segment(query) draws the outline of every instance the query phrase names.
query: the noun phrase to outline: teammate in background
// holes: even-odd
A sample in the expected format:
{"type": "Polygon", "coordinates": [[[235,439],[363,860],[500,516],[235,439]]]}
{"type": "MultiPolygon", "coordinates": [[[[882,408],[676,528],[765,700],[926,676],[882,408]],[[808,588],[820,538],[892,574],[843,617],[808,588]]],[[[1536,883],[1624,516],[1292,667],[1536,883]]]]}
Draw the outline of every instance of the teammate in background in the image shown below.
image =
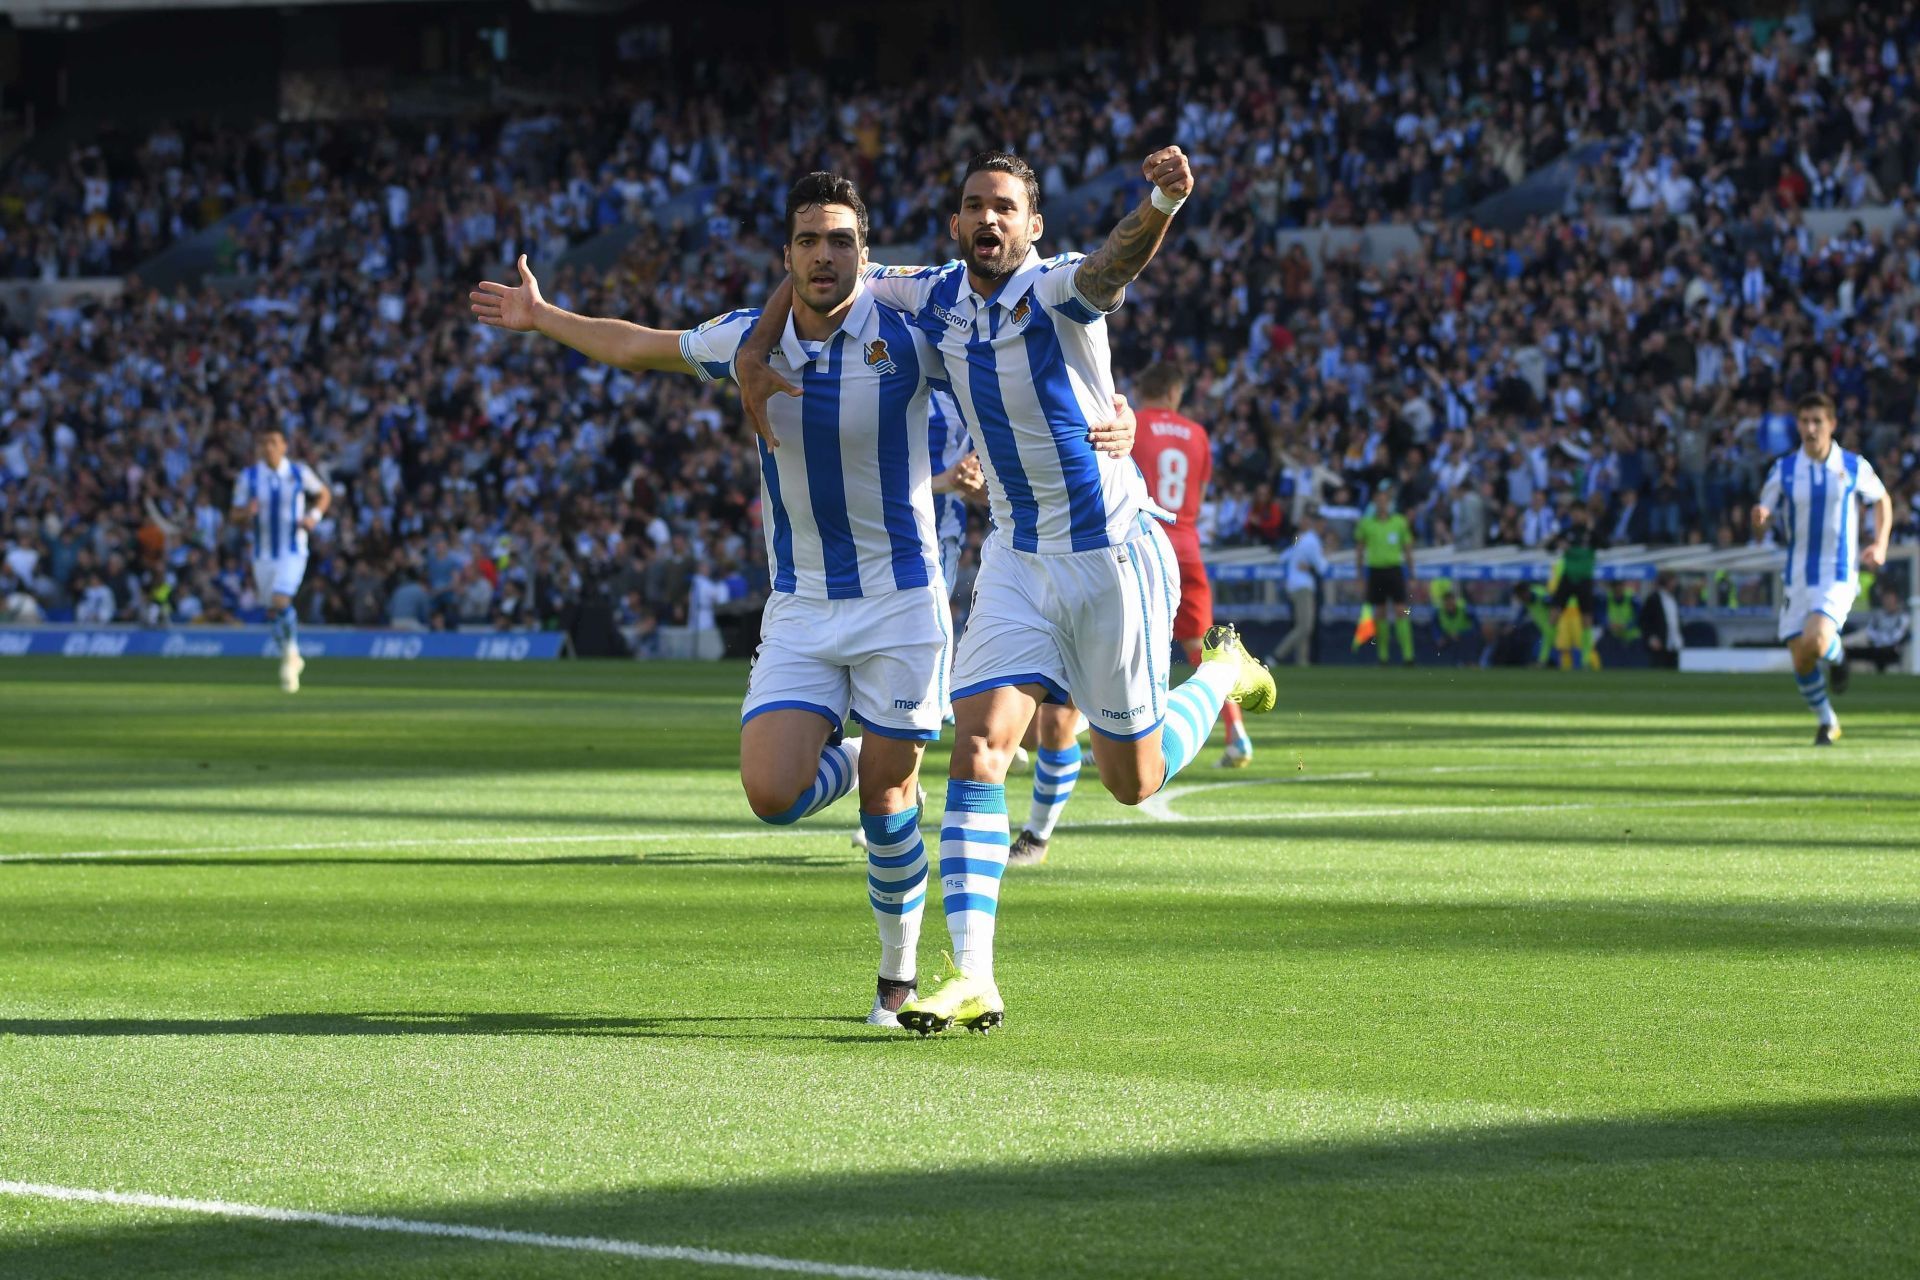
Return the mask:
{"type": "Polygon", "coordinates": [[[1384,481],[1376,490],[1371,508],[1355,527],[1356,564],[1366,583],[1366,603],[1378,617],[1377,654],[1382,666],[1389,661],[1392,638],[1398,636],[1405,664],[1412,665],[1415,659],[1408,589],[1414,570],[1412,530],[1404,515],[1392,509],[1392,490],[1384,481]]]}
{"type": "Polygon", "coordinates": [[[984,483],[967,429],[949,388],[942,384],[933,385],[928,406],[928,448],[935,479],[933,502],[942,576],[950,592],[955,589],[968,520],[966,507],[969,502],[985,502],[984,483]]]}
{"type": "Polygon", "coordinates": [[[1282,559],[1286,572],[1285,584],[1292,610],[1292,624],[1286,637],[1269,655],[1269,663],[1279,665],[1290,659],[1301,667],[1310,664],[1314,632],[1317,625],[1317,588],[1330,570],[1324,544],[1325,524],[1317,506],[1309,506],[1304,514],[1300,531],[1282,559]]]}
{"type": "MultiPolygon", "coordinates": [[[[1174,640],[1193,666],[1200,665],[1200,640],[1213,625],[1212,598],[1195,523],[1211,475],[1212,455],[1206,428],[1178,412],[1186,385],[1177,369],[1164,363],[1154,363],[1136,381],[1138,430],[1132,453],[1156,502],[1175,517],[1163,527],[1173,550],[1181,591],[1173,626],[1174,640]]],[[[1084,721],[1076,706],[1071,703],[1041,705],[1035,719],[1037,755],[1029,819],[1010,847],[1008,862],[1014,866],[1038,865],[1046,860],[1051,835],[1073,791],[1083,763],[1078,736],[1084,721]]],[[[1246,767],[1254,752],[1238,706],[1229,701],[1223,705],[1220,719],[1228,738],[1220,767],[1246,767]]]]}
{"type": "Polygon", "coordinates": [[[1866,459],[1833,443],[1836,421],[1834,401],[1822,391],[1802,395],[1794,407],[1802,447],[1775,460],[1751,517],[1755,534],[1764,530],[1778,512],[1786,554],[1779,636],[1788,645],[1800,694],[1819,722],[1813,745],[1830,747],[1842,734],[1829,697],[1829,671],[1834,694],[1846,690],[1847,672],[1840,634],[1857,593],[1856,566],[1875,571],[1884,563],[1892,522],[1892,506],[1884,485],[1866,459]],[[1860,547],[1860,508],[1865,503],[1875,507],[1874,542],[1860,547]]]}
{"type": "MultiPolygon", "coordinates": [[[[940,347],[950,382],[980,450],[995,519],[976,582],[976,602],[954,662],[957,734],[942,830],[942,888],[957,970],[934,991],[901,1007],[901,1024],[925,1034],[960,1025],[984,1031],[1003,1020],[1004,1003],[994,981],[993,940],[1000,885],[1010,844],[1004,782],[1012,753],[1040,704],[1075,698],[1090,720],[1101,781],[1121,803],[1140,804],[1194,759],[1226,700],[1264,711],[1275,701],[1271,675],[1242,649],[1232,629],[1217,627],[1203,638],[1201,666],[1169,695],[1167,670],[1176,590],[1172,552],[1136,465],[1101,455],[1085,432],[1113,392],[1106,319],[1156,251],[1194,178],[1180,149],[1167,147],[1142,164],[1152,195],[1119,222],[1099,251],[1042,260],[1031,246],[1043,233],[1038,178],[1026,162],[1006,153],[986,152],[969,163],[950,227],[963,259],[927,269],[893,268],[873,282],[881,298],[910,312],[940,347]]],[[[779,379],[752,359],[771,346],[770,324],[741,355],[743,398],[754,407],[781,388],[779,379]]]]}
{"type": "MultiPolygon", "coordinates": [[[[750,806],[763,822],[785,826],[822,809],[859,785],[862,828],[867,838],[869,897],[882,947],[870,1025],[898,1026],[896,1010],[913,996],[928,862],[918,830],[917,777],[923,744],[938,737],[947,704],[950,616],[935,534],[928,424],[929,382],[940,370],[935,350],[901,313],[879,304],[863,285],[869,217],[853,183],[834,174],[813,173],[798,181],[787,195],[785,259],[797,304],[785,319],[774,360],[809,393],[772,407],[759,446],[768,562],[774,577],[741,717],[741,778],[750,806]],[[849,717],[865,726],[866,736],[842,741],[841,728],[849,717]]],[[[657,331],[618,320],[577,316],[546,303],[522,255],[518,287],[483,282],[470,298],[484,324],[543,334],[604,363],[627,369],[691,374],[704,382],[731,375],[735,353],[760,312],[734,311],[686,331],[657,331]]]]}
{"type": "Polygon", "coordinates": [[[308,535],[330,507],[331,492],[309,465],[289,459],[287,438],[280,427],[269,426],[258,432],[258,460],[243,471],[236,484],[232,507],[251,521],[252,562],[257,596],[266,604],[274,639],[281,655],[279,674],[282,690],[297,693],[305,663],[298,646],[298,621],[294,603],[308,562],[308,535]]]}

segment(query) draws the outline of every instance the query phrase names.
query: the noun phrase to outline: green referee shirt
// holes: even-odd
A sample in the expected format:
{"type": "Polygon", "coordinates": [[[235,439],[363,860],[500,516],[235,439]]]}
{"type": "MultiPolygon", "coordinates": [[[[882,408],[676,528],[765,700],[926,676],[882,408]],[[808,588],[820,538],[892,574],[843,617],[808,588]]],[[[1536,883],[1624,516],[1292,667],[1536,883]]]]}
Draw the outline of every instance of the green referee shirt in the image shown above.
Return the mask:
{"type": "Polygon", "coordinates": [[[1410,526],[1404,515],[1396,512],[1383,520],[1370,511],[1357,524],[1355,532],[1356,541],[1364,548],[1366,566],[1371,569],[1403,567],[1407,548],[1411,545],[1412,535],[1410,526]]]}

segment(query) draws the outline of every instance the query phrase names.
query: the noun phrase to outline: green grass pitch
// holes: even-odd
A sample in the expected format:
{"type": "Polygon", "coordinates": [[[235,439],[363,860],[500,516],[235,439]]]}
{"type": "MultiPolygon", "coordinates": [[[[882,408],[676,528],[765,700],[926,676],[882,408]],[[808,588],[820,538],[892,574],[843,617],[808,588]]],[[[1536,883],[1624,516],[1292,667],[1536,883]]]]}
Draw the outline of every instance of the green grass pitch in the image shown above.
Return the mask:
{"type": "MultiPolygon", "coordinates": [[[[921,1040],[866,1030],[875,944],[849,802],[788,832],[754,825],[737,790],[738,665],[399,666],[314,662],[297,698],[276,691],[272,665],[11,660],[0,666],[0,1180],[372,1215],[1003,1279],[1177,1276],[1912,1276],[1920,1238],[1920,681],[1857,675],[1839,748],[1813,752],[1810,720],[1787,678],[1347,670],[1281,673],[1281,709],[1253,724],[1259,759],[1248,773],[1191,770],[1150,814],[1115,806],[1087,775],[1044,868],[1008,874],[1000,922],[1001,1033],[921,1040]]],[[[0,1277],[730,1276],[744,1269],[0,1195],[0,1277]]],[[[922,942],[926,974],[946,940],[936,906],[922,942]]],[[[937,809],[946,756],[927,767],[937,809]]]]}

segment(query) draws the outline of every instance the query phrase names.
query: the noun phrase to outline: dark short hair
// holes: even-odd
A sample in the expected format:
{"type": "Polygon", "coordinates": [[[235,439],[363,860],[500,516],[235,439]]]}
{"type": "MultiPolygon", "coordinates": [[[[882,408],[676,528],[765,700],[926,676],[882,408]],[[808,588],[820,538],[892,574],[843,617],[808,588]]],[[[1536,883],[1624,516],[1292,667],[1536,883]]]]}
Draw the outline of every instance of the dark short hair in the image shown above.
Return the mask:
{"type": "Polygon", "coordinates": [[[1838,419],[1835,401],[1829,394],[1819,391],[1811,391],[1801,395],[1795,402],[1794,409],[1796,416],[1811,410],[1818,409],[1824,410],[1830,418],[1838,419]]]}
{"type": "Polygon", "coordinates": [[[1164,361],[1156,361],[1145,369],[1139,376],[1136,383],[1139,394],[1146,399],[1161,399],[1166,398],[1184,389],[1186,379],[1177,367],[1164,361]]]}
{"type": "Polygon", "coordinates": [[[792,242],[798,213],[808,208],[829,205],[840,205],[850,208],[855,215],[859,246],[864,247],[868,241],[869,225],[868,212],[854,183],[844,176],[824,171],[817,171],[808,174],[796,182],[788,193],[785,210],[786,241],[792,242]]]}
{"type": "Polygon", "coordinates": [[[255,433],[257,437],[264,437],[270,435],[279,435],[285,438],[287,434],[284,428],[280,425],[269,423],[256,428],[255,433]]]}
{"type": "Polygon", "coordinates": [[[963,200],[965,183],[975,174],[981,172],[997,172],[1010,174],[1022,182],[1026,190],[1030,214],[1041,212],[1041,195],[1038,180],[1034,170],[1025,160],[1011,153],[999,151],[985,151],[977,154],[969,161],[962,178],[961,195],[963,200]]]}

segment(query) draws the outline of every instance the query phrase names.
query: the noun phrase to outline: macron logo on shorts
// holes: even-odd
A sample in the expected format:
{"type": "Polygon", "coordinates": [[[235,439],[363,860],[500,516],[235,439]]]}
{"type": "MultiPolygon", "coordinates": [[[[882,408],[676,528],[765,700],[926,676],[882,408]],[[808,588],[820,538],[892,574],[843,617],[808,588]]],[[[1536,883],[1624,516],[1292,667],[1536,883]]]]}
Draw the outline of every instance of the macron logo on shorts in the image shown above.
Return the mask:
{"type": "Polygon", "coordinates": [[[900,699],[896,698],[893,703],[894,710],[917,710],[921,704],[920,700],[900,699]]]}
{"type": "Polygon", "coordinates": [[[1118,711],[1104,708],[1100,711],[1104,718],[1115,720],[1129,720],[1145,714],[1148,709],[1144,703],[1124,711],[1118,711]]]}

